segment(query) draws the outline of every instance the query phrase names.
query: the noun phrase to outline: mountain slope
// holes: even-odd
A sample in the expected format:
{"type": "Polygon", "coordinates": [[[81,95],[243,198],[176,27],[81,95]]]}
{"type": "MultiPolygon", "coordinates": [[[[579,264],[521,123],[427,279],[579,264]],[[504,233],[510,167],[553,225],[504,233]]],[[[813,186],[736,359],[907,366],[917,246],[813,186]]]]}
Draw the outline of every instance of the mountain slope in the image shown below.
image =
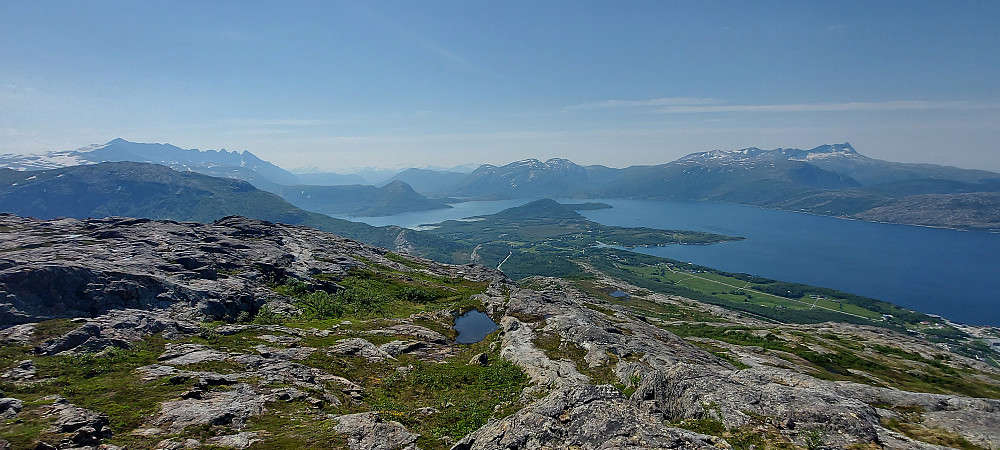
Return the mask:
{"type": "Polygon", "coordinates": [[[355,216],[374,216],[389,215],[407,212],[446,208],[451,207],[443,203],[430,200],[414,191],[409,185],[401,181],[394,181],[382,187],[363,185],[333,186],[291,186],[278,188],[274,192],[290,203],[307,210],[327,214],[345,214],[355,216]]]}
{"type": "Polygon", "coordinates": [[[478,266],[452,266],[398,254],[311,229],[233,217],[205,224],[115,218],[43,221],[0,214],[0,353],[0,446],[7,448],[201,448],[500,449],[577,448],[586,449],[873,448],[928,449],[930,443],[995,449],[1000,442],[1000,370],[919,337],[867,326],[830,322],[815,324],[773,323],[675,295],[660,294],[590,268],[588,277],[571,280],[537,277],[517,285],[498,272],[478,266]],[[460,343],[459,315],[474,308],[495,324],[477,343],[460,343]],[[632,294],[627,300],[608,296],[615,288],[632,294]]]}
{"type": "Polygon", "coordinates": [[[0,211],[41,218],[68,217],[80,218],[114,216],[208,222],[230,215],[238,215],[275,222],[309,226],[373,244],[447,261],[462,260],[460,255],[469,253],[452,242],[427,234],[395,227],[373,227],[366,224],[337,219],[295,207],[274,194],[262,191],[243,181],[209,176],[191,172],[179,172],[163,166],[143,163],[119,162],[78,166],[40,171],[0,170],[0,211]]]}
{"type": "Polygon", "coordinates": [[[564,159],[550,159],[544,162],[533,159],[528,159],[501,166],[483,165],[467,176],[455,188],[453,194],[459,196],[491,196],[512,198],[546,196],[552,195],[561,196],[581,196],[589,190],[587,170],[583,167],[564,159]]]}
{"type": "Polygon", "coordinates": [[[393,176],[389,181],[401,181],[406,183],[411,186],[414,190],[424,195],[437,195],[446,194],[452,192],[460,182],[464,180],[468,175],[467,173],[431,170],[431,169],[410,168],[399,173],[393,176]]]}
{"type": "Polygon", "coordinates": [[[981,182],[986,180],[1000,178],[1000,174],[986,171],[928,164],[899,163],[875,159],[861,155],[848,143],[823,145],[807,150],[788,148],[780,148],[772,150],[763,150],[755,148],[727,151],[718,150],[690,154],[678,160],[708,164],[723,164],[728,165],[780,161],[803,161],[825,170],[841,174],[858,181],[860,185],[869,186],[906,180],[925,179],[942,179],[966,182],[981,182]]]}
{"type": "Polygon", "coordinates": [[[0,155],[0,166],[20,170],[39,170],[105,162],[143,162],[165,165],[181,171],[187,170],[215,176],[239,179],[250,182],[260,188],[282,185],[298,184],[299,181],[295,175],[269,162],[262,160],[248,151],[238,152],[186,149],[167,144],[129,142],[119,137],[107,143],[85,147],[76,150],[48,152],[42,155],[0,155]]]}
{"type": "MultiPolygon", "coordinates": [[[[947,205],[972,205],[963,194],[1000,192],[1000,173],[925,164],[908,164],[883,161],[861,155],[848,143],[819,146],[808,150],[790,148],[722,150],[694,153],[666,164],[615,169],[602,166],[580,166],[565,160],[525,160],[502,166],[484,165],[463,180],[451,195],[490,198],[549,197],[660,199],[666,200],[735,202],[771,208],[877,221],[975,229],[995,229],[992,219],[967,208],[949,213],[947,205]],[[919,208],[907,214],[900,213],[907,208],[919,208]],[[912,197],[937,194],[933,199],[912,197]]],[[[981,211],[993,205],[993,196],[977,196],[974,208],[981,211]]]]}

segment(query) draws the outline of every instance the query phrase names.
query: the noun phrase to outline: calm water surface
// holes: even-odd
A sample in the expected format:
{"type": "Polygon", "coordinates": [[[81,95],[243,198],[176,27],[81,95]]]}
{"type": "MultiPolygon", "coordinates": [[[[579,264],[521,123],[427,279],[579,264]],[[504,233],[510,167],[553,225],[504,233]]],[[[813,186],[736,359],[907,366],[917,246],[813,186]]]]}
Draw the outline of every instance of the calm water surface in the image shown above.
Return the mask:
{"type": "Polygon", "coordinates": [[[454,328],[459,333],[455,341],[460,344],[470,344],[480,342],[488,335],[497,329],[498,325],[486,314],[477,310],[472,310],[463,315],[456,318],[454,328]]]}
{"type": "MultiPolygon", "coordinates": [[[[674,246],[635,249],[643,253],[676,259],[732,272],[743,272],[775,279],[828,287],[892,302],[918,311],[937,314],[962,323],[1000,326],[1000,233],[967,232],[900,225],[879,224],[721,203],[632,200],[595,200],[610,204],[615,208],[580,212],[591,220],[607,225],[696,230],[746,237],[743,241],[709,245],[674,246]]],[[[377,218],[354,218],[375,225],[395,224],[407,227],[476,215],[490,214],[531,200],[460,203],[455,209],[403,214],[377,218]]]]}

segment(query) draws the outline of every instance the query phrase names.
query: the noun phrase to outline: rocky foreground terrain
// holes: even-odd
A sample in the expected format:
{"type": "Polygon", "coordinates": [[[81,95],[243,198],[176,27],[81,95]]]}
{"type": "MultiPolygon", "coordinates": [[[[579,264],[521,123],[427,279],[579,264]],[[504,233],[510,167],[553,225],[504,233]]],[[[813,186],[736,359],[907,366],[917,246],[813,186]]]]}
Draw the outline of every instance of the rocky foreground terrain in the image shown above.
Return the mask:
{"type": "Polygon", "coordinates": [[[657,295],[596,273],[585,283],[542,277],[515,284],[501,273],[478,266],[452,266],[390,252],[316,230],[233,217],[206,224],[115,218],[41,221],[0,214],[0,448],[348,448],[353,449],[638,448],[997,448],[1000,438],[1000,371],[915,338],[876,327],[840,324],[798,325],[771,324],[687,299],[657,295]],[[473,307],[487,313],[500,327],[480,343],[465,345],[455,343],[454,318],[473,307]],[[610,302],[599,295],[604,286],[632,291],[630,301],[610,302]]]}

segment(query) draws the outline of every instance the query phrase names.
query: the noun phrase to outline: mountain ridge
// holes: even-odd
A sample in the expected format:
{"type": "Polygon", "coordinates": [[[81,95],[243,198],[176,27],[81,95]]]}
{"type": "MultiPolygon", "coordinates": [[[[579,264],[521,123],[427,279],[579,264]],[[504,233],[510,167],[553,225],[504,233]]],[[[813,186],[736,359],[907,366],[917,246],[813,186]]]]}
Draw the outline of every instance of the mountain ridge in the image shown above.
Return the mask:
{"type": "MultiPolygon", "coordinates": [[[[976,202],[935,198],[933,202],[908,199],[905,204],[927,210],[918,222],[910,219],[915,216],[892,206],[914,195],[954,195],[1000,191],[1000,173],[938,165],[889,162],[861,155],[849,142],[822,145],[806,150],[793,148],[721,150],[692,153],[674,161],[657,165],[640,165],[617,169],[599,165],[581,166],[565,158],[526,159],[499,166],[485,163],[469,174],[418,169],[399,172],[386,182],[411,180],[415,192],[397,188],[398,198],[372,200],[383,208],[370,208],[346,203],[338,192],[357,188],[299,188],[299,194],[287,186],[299,186],[296,176],[249,153],[184,150],[168,144],[135,144],[119,138],[106,144],[88,147],[86,152],[52,152],[46,157],[0,157],[0,167],[23,168],[80,163],[87,154],[90,159],[110,158],[159,159],[177,169],[248,181],[259,188],[281,194],[297,205],[334,214],[375,215],[441,207],[443,202],[420,197],[427,194],[444,199],[497,199],[555,197],[578,198],[621,198],[733,202],[771,208],[874,221],[974,229],[1000,229],[1000,223],[979,211],[1000,206],[991,195],[979,196],[976,202]],[[323,191],[331,196],[325,203],[315,198],[323,191]],[[170,160],[156,151],[183,155],[170,160]],[[945,207],[951,203],[958,209],[951,214],[945,207]]],[[[341,181],[352,179],[336,174],[313,174],[316,180],[341,181]]]]}
{"type": "Polygon", "coordinates": [[[84,219],[90,217],[125,216],[199,222],[209,222],[232,214],[267,221],[309,226],[379,246],[454,262],[457,254],[468,254],[469,250],[432,235],[394,226],[380,227],[335,218],[296,207],[275,194],[258,189],[248,182],[190,172],[179,172],[163,165],[129,162],[107,162],[39,171],[0,170],[0,211],[41,218],[72,217],[84,219]]]}

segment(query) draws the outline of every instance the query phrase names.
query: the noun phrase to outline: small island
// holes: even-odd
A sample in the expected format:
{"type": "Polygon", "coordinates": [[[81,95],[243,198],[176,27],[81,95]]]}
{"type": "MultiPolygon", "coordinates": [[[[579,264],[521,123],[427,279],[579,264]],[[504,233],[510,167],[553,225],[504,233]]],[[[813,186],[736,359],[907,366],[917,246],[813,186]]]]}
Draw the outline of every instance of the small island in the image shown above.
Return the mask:
{"type": "Polygon", "coordinates": [[[675,244],[709,244],[739,240],[743,238],[696,231],[664,230],[642,227],[632,228],[603,225],[589,220],[574,210],[578,208],[597,209],[611,206],[600,203],[588,203],[573,205],[562,204],[550,199],[542,199],[493,214],[443,222],[428,226],[428,232],[474,247],[472,261],[496,268],[503,262],[502,270],[509,276],[517,278],[533,275],[547,275],[560,276],[579,272],[579,266],[571,261],[600,246],[638,247],[643,246],[661,246],[675,244]]]}

